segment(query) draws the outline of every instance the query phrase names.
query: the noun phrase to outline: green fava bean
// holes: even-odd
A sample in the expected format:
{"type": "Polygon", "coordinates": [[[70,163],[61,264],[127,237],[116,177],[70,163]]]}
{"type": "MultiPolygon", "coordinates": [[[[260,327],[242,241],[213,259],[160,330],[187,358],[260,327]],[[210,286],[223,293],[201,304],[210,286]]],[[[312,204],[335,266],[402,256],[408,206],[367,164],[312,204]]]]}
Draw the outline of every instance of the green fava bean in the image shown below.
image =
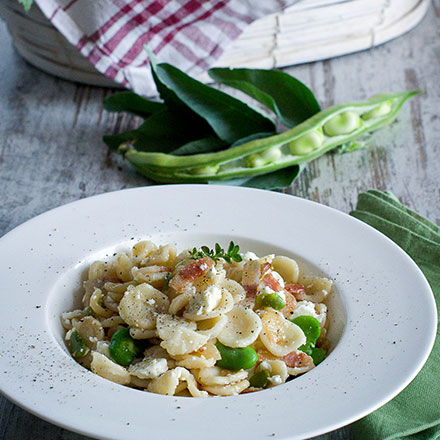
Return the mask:
{"type": "Polygon", "coordinates": [[[217,165],[207,165],[207,166],[195,168],[191,170],[192,174],[195,175],[215,175],[217,172],[219,168],[219,166],[217,165]]]}
{"type": "Polygon", "coordinates": [[[316,130],[311,132],[310,132],[289,143],[289,149],[291,154],[296,155],[304,155],[308,154],[322,146],[323,140],[323,135],[322,130],[316,130]]]}
{"type": "Polygon", "coordinates": [[[72,355],[75,359],[79,359],[83,357],[87,354],[88,350],[88,349],[83,338],[79,335],[79,334],[76,330],[72,332],[69,340],[70,344],[70,350],[72,355]]]}
{"type": "Polygon", "coordinates": [[[286,304],[284,300],[281,296],[276,293],[263,293],[265,294],[261,294],[256,297],[256,306],[260,308],[265,307],[270,307],[276,310],[280,310],[284,308],[286,304]]]}
{"type": "Polygon", "coordinates": [[[122,328],[117,330],[112,337],[111,342],[109,348],[109,352],[112,359],[118,364],[123,366],[127,366],[131,364],[136,357],[139,356],[143,349],[143,344],[139,341],[132,338],[129,333],[130,329],[128,328],[122,328]]]}
{"type": "Polygon", "coordinates": [[[370,119],[382,117],[386,115],[391,112],[392,106],[392,101],[388,101],[383,103],[375,108],[365,113],[361,116],[363,120],[370,120],[370,119]]]}
{"type": "Polygon", "coordinates": [[[249,380],[250,386],[256,388],[264,388],[268,385],[270,374],[271,373],[267,370],[261,370],[261,371],[253,375],[249,380]]]}
{"type": "Polygon", "coordinates": [[[300,327],[303,331],[306,337],[306,346],[313,347],[315,344],[321,333],[321,327],[319,321],[315,318],[311,316],[302,315],[304,316],[299,316],[292,320],[292,322],[300,327]]]}
{"type": "Polygon", "coordinates": [[[346,111],[338,114],[333,117],[323,125],[324,133],[328,136],[334,136],[345,135],[351,133],[360,127],[362,122],[358,114],[352,111],[346,111]]]}
{"type": "Polygon", "coordinates": [[[315,366],[322,362],[324,359],[326,355],[326,351],[324,349],[316,347],[312,347],[310,355],[312,358],[315,366]]]}
{"type": "Polygon", "coordinates": [[[260,153],[250,155],[247,159],[245,166],[255,168],[260,167],[275,161],[279,159],[281,155],[281,151],[279,147],[272,147],[260,153]]]}
{"type": "Polygon", "coordinates": [[[250,347],[238,348],[233,348],[225,346],[221,343],[217,343],[216,346],[220,353],[221,359],[216,362],[216,365],[222,368],[235,371],[242,369],[248,369],[254,366],[258,360],[258,356],[255,350],[250,347]]]}

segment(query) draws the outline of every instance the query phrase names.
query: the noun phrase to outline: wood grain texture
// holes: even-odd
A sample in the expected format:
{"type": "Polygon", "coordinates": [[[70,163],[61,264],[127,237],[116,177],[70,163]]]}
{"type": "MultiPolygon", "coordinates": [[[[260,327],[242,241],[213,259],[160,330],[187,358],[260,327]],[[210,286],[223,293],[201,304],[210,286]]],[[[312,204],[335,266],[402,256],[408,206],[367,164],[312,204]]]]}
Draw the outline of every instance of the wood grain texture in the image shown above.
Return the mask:
{"type": "MultiPolygon", "coordinates": [[[[440,144],[439,104],[440,90],[440,25],[440,1],[434,0],[429,12],[420,26],[403,37],[372,50],[327,61],[308,64],[284,69],[310,85],[324,107],[335,103],[366,98],[378,92],[420,88],[426,93],[405,106],[396,123],[374,134],[369,149],[345,155],[328,154],[309,164],[297,181],[284,192],[320,202],[346,212],[353,208],[359,193],[370,188],[391,190],[407,205],[440,224],[440,144]]],[[[81,198],[110,191],[152,184],[147,179],[139,175],[117,154],[109,152],[101,140],[103,133],[115,133],[140,123],[136,118],[104,112],[100,103],[114,91],[71,83],[51,77],[26,64],[14,51],[4,25],[0,22],[0,79],[0,198],[0,235],[4,234],[25,221],[47,210],[81,198]]],[[[84,440],[88,438],[52,425],[32,415],[0,396],[0,438],[6,440],[84,440]]],[[[320,440],[351,440],[350,426],[316,438],[320,440]]]]}

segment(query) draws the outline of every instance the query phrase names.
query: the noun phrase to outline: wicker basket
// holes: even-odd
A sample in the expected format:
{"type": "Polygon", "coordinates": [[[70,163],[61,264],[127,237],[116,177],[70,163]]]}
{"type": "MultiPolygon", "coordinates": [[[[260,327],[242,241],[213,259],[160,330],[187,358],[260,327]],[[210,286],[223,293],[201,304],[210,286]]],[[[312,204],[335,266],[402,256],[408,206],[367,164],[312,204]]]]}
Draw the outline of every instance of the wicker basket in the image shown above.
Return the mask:
{"type": "MultiPolygon", "coordinates": [[[[281,67],[329,58],[371,48],[396,37],[412,29],[423,17],[429,5],[429,0],[303,0],[281,13],[268,16],[253,22],[216,62],[215,66],[272,68],[281,67]]],[[[42,70],[62,78],[92,85],[118,87],[115,83],[97,71],[55,28],[34,4],[27,15],[16,0],[1,0],[0,5],[0,16],[5,20],[17,51],[29,62],[42,70]]]]}

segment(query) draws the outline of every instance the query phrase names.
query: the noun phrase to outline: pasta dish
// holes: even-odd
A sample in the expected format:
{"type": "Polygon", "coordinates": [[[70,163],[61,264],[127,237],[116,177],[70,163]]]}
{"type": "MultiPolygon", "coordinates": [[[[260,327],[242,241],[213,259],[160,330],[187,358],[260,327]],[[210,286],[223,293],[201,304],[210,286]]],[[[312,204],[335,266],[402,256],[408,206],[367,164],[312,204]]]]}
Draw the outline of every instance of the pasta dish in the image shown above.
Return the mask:
{"type": "Polygon", "coordinates": [[[178,253],[176,246],[169,244],[158,246],[149,241],[140,241],[129,251],[116,254],[113,258],[91,264],[84,286],[81,308],[61,314],[61,322],[66,331],[66,344],[75,360],[98,375],[114,382],[150,392],[166,395],[201,397],[216,395],[227,396],[257,391],[282,384],[294,377],[311,370],[326,357],[327,308],[324,302],[333,289],[333,282],[326,278],[307,276],[301,272],[296,260],[286,256],[270,255],[259,257],[251,252],[242,253],[232,241],[226,251],[217,243],[213,250],[205,246],[178,253]]]}

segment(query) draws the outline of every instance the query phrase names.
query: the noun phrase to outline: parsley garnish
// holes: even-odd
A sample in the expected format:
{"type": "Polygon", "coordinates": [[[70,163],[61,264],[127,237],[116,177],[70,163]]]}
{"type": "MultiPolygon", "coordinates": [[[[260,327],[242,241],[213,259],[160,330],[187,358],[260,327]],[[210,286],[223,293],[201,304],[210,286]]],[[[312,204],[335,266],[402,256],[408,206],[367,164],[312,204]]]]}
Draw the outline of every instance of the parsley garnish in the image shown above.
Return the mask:
{"type": "Polygon", "coordinates": [[[215,245],[215,250],[210,249],[206,246],[202,246],[199,251],[196,247],[191,252],[190,250],[190,255],[195,259],[209,257],[216,261],[222,258],[228,263],[237,262],[243,261],[239,251],[239,246],[235,245],[233,241],[231,241],[228,248],[227,253],[217,242],[215,245]]]}

